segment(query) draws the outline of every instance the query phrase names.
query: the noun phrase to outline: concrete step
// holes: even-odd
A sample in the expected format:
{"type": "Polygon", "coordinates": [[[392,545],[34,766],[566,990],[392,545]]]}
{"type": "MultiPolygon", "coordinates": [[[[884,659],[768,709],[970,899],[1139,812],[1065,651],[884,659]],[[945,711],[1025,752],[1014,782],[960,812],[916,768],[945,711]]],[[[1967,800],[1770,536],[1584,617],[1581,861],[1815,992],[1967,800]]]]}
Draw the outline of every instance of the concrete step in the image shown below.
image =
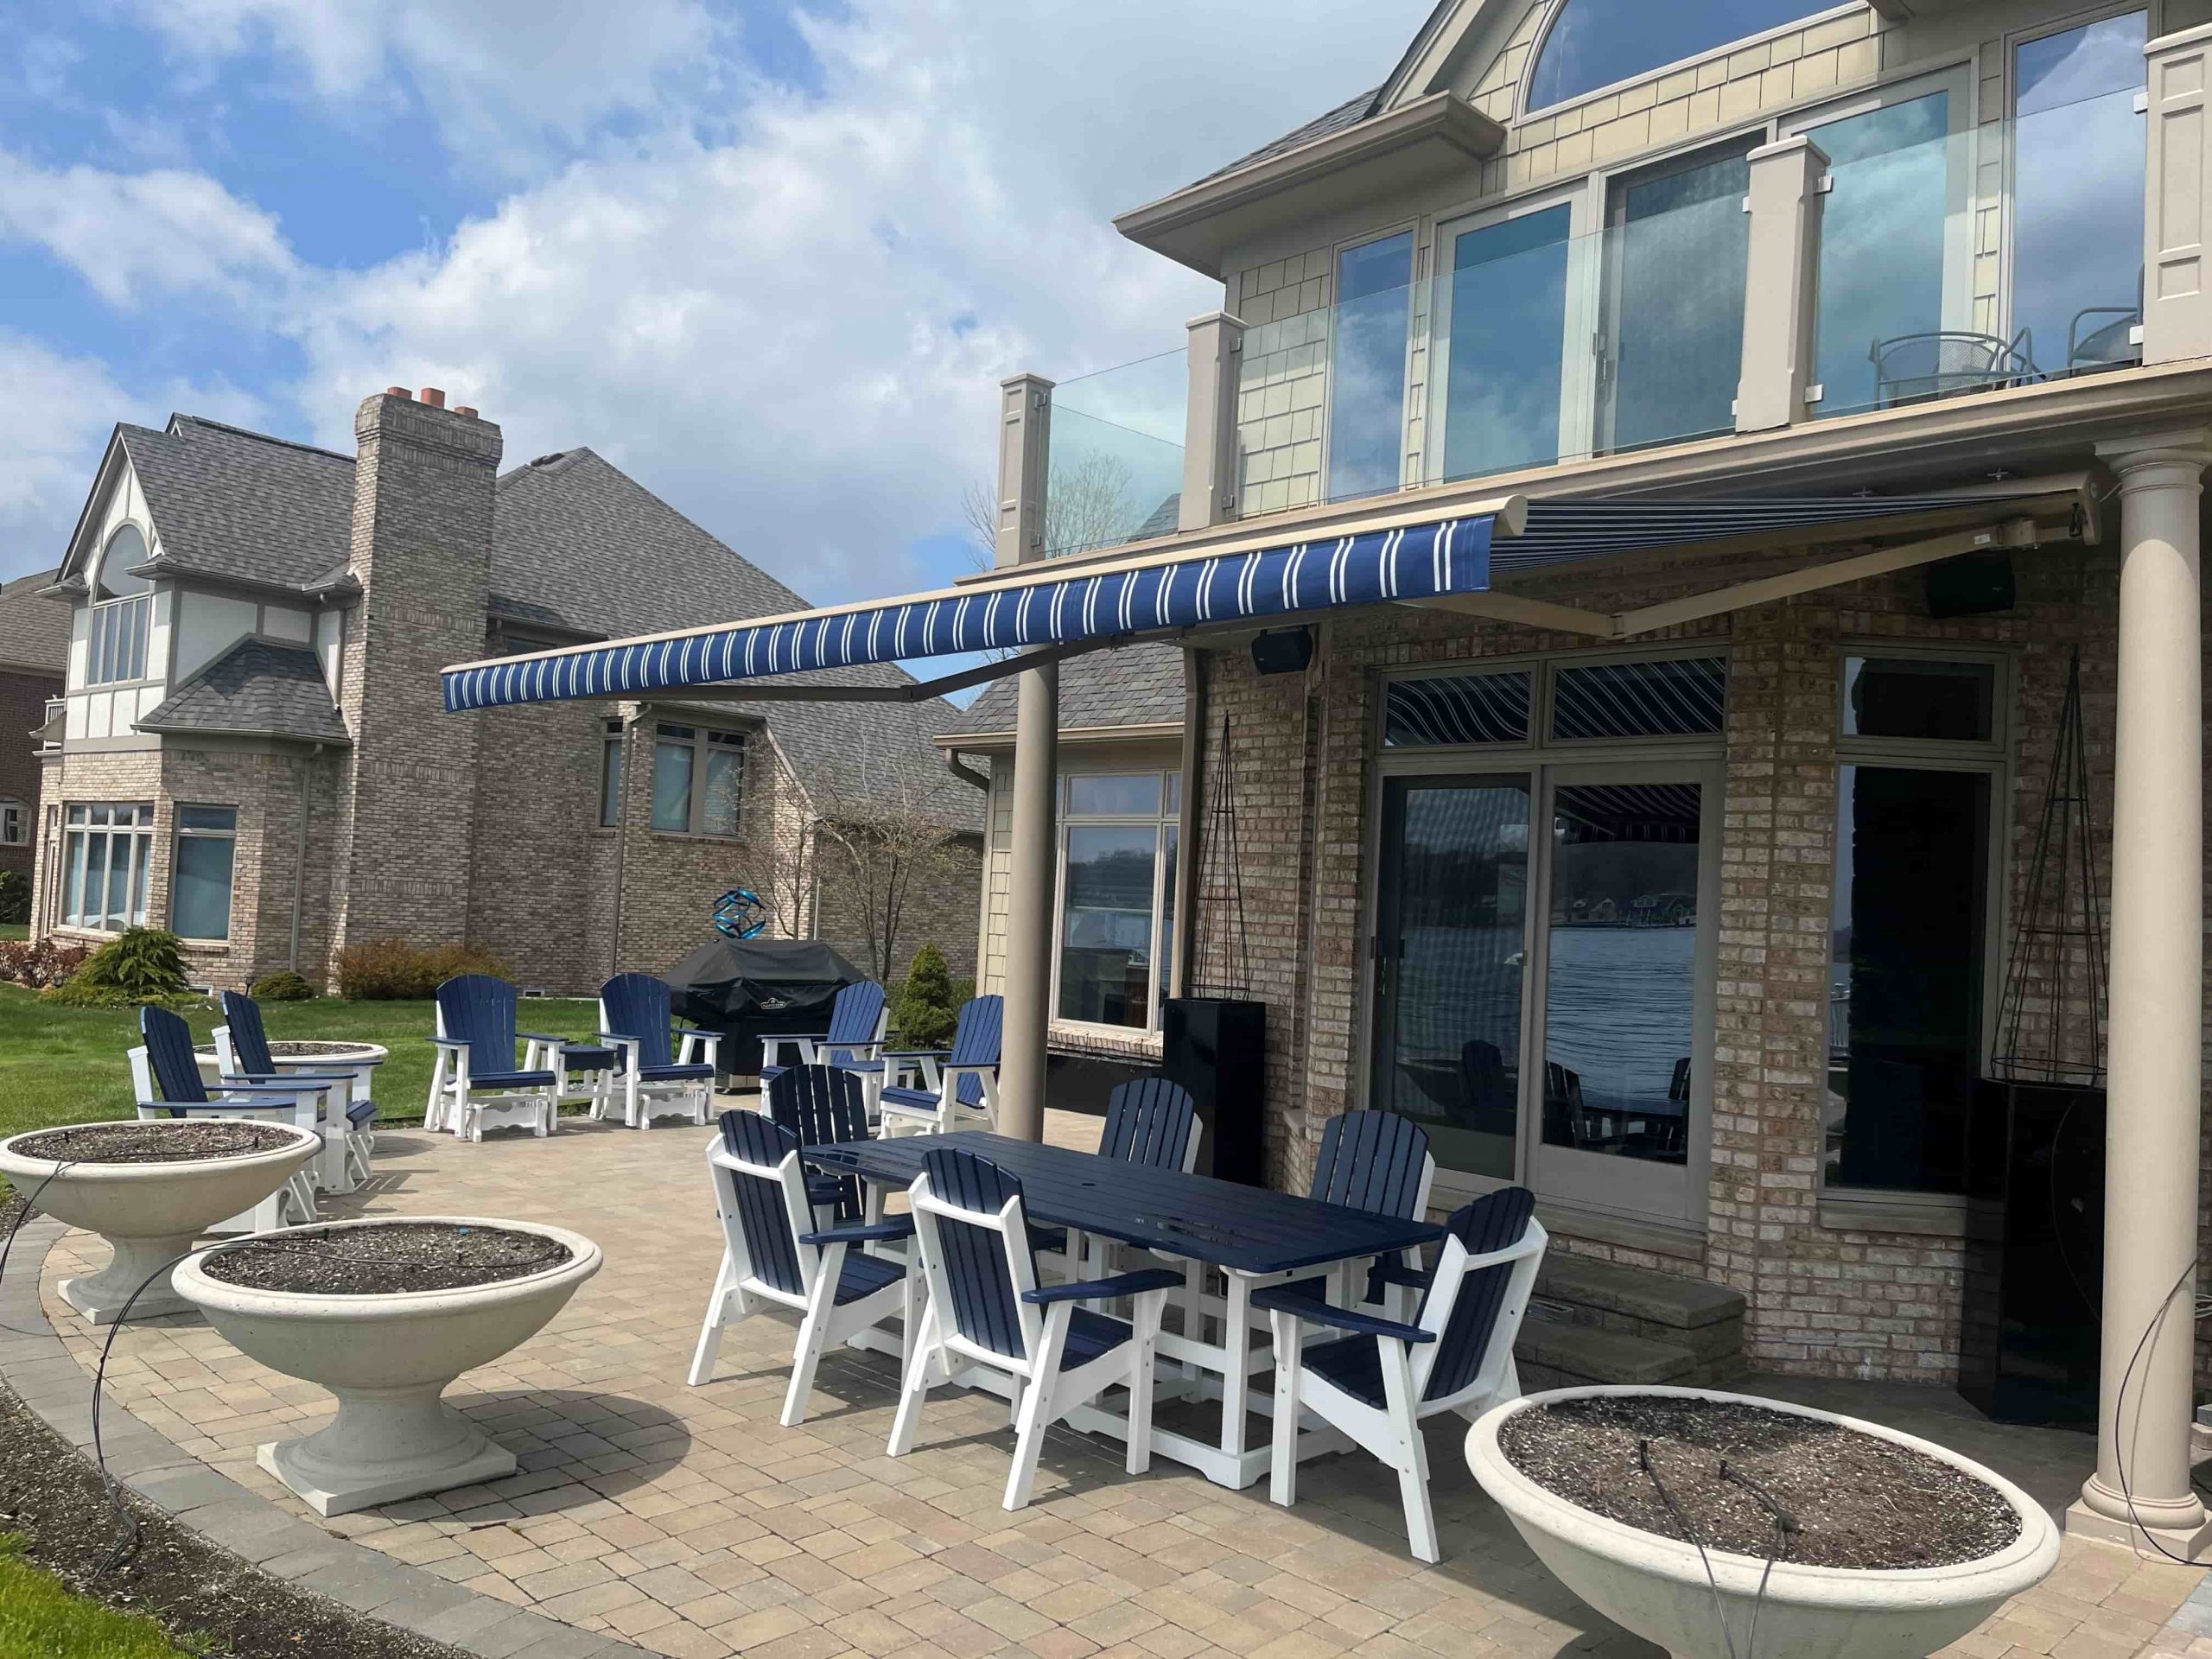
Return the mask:
{"type": "Polygon", "coordinates": [[[1536,1294],[1548,1300],[1618,1315],[1643,1323],[1685,1332],[1744,1318],[1746,1300],[1740,1293],[1700,1279],[1626,1268],[1586,1257],[1548,1251],[1539,1276],[1536,1294]]]}
{"type": "Polygon", "coordinates": [[[1534,1309],[1522,1324],[1515,1349],[1523,1389],[1596,1384],[1697,1386],[1701,1380],[1700,1357],[1684,1348],[1593,1326],[1541,1318],[1534,1309]]]}

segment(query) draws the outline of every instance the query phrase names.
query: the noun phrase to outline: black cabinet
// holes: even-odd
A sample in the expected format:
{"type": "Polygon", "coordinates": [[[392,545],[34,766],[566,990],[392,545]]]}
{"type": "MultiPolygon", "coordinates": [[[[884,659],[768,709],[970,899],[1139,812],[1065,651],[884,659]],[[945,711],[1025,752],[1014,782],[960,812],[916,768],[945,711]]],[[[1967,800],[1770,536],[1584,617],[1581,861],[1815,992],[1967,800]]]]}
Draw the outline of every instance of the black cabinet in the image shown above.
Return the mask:
{"type": "Polygon", "coordinates": [[[1257,1186],[1267,1185],[1265,1135],[1265,1007],[1259,1002],[1205,998],[1167,999],[1163,1007],[1163,1074],[1192,1094],[1203,1129],[1198,1155],[1198,1172],[1257,1186]]]}
{"type": "Polygon", "coordinates": [[[2103,1090],[2061,1084],[1982,1081],[1974,1092],[1969,1137],[1968,1221],[1962,1301],[1960,1393],[1999,1422],[2094,1427],[2098,1401],[2107,1102],[2103,1090]]]}

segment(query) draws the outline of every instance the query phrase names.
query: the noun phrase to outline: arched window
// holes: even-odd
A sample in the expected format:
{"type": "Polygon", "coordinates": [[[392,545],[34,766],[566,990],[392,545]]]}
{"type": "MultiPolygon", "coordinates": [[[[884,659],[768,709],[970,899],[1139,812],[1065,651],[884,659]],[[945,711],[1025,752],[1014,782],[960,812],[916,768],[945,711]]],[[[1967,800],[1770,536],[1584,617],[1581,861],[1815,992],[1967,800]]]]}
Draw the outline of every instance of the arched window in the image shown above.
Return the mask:
{"type": "Polygon", "coordinates": [[[1836,8],[1837,0],[1699,0],[1696,4],[1654,3],[1654,0],[1563,0],[1541,42],[1529,83],[1526,109],[1535,111],[1749,37],[1836,8]]]}
{"type": "Polygon", "coordinates": [[[102,552],[92,587],[93,603],[89,613],[86,683],[96,685],[146,678],[152,604],[150,584],[145,577],[131,574],[131,568],[145,562],[149,555],[144,537],[139,529],[127,524],[115,532],[102,552]]]}

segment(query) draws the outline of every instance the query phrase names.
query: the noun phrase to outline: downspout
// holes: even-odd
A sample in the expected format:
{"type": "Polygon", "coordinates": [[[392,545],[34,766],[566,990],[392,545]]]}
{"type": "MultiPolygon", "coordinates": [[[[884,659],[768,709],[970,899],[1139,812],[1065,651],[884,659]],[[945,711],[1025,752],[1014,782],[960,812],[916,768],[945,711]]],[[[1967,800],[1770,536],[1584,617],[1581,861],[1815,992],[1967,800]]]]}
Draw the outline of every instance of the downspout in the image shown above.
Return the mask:
{"type": "Polygon", "coordinates": [[[960,753],[955,750],[944,751],[945,767],[950,774],[988,795],[992,786],[988,777],[968,766],[960,753]]]}
{"type": "Polygon", "coordinates": [[[312,780],[315,766],[323,755],[327,745],[316,741],[302,766],[298,826],[296,842],[295,883],[289,925],[289,969],[296,975],[300,969],[302,922],[308,842],[312,780]]]}
{"type": "Polygon", "coordinates": [[[610,928],[610,951],[607,971],[610,979],[620,972],[622,910],[626,887],[626,851],[630,837],[631,798],[636,781],[632,762],[633,734],[642,721],[642,707],[637,718],[626,718],[621,741],[622,772],[617,830],[617,847],[613,908],[610,928]]]}

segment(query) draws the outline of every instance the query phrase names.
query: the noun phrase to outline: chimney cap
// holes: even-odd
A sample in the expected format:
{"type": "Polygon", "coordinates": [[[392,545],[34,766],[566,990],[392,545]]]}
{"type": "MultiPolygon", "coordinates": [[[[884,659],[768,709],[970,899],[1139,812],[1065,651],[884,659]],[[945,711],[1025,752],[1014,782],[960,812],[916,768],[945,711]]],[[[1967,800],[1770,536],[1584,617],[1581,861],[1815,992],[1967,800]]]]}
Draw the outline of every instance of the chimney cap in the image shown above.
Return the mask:
{"type": "Polygon", "coordinates": [[[417,395],[419,401],[433,408],[443,408],[445,404],[445,393],[442,389],[426,385],[419,389],[417,395]]]}
{"type": "Polygon", "coordinates": [[[385,389],[385,395],[411,401],[413,397],[412,391],[404,386],[391,385],[385,389]]]}
{"type": "Polygon", "coordinates": [[[456,405],[452,411],[457,415],[472,419],[480,418],[479,410],[473,406],[456,405]]]}

